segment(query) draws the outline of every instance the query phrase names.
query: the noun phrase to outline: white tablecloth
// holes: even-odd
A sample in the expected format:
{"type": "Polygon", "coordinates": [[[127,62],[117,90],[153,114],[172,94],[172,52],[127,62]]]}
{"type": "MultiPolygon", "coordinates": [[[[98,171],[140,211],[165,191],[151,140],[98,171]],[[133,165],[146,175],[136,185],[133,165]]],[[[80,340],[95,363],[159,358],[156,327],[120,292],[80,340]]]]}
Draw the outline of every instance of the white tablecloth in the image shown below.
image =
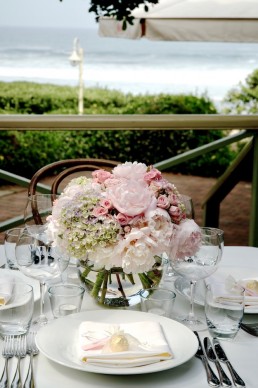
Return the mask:
{"type": "MultiPolygon", "coordinates": [[[[155,373],[138,375],[108,375],[91,373],[68,368],[58,364],[40,354],[34,358],[36,382],[36,388],[63,388],[110,387],[114,388],[119,387],[133,388],[144,387],[150,388],[154,387],[197,388],[203,388],[208,387],[205,371],[201,361],[194,357],[190,360],[182,365],[169,370],[155,373]]],[[[258,338],[251,336],[241,330],[233,342],[223,341],[223,346],[231,362],[239,374],[245,382],[247,388],[256,388],[258,385],[257,370],[258,348],[258,338]]],[[[253,268],[253,275],[258,277],[258,248],[248,247],[225,247],[221,265],[241,267],[253,268]]],[[[175,314],[179,311],[188,311],[189,307],[189,302],[183,297],[178,295],[176,300],[175,309],[175,314]]],[[[99,308],[92,301],[85,293],[82,311],[89,311],[90,318],[90,310],[99,308]]],[[[245,316],[245,320],[258,321],[258,314],[249,314],[245,316]]],[[[23,368],[22,369],[23,379],[27,369],[28,357],[22,361],[23,368]]],[[[196,311],[203,315],[203,306],[196,306],[196,311]]],[[[0,356],[0,375],[4,365],[4,360],[0,356]]],[[[208,331],[200,331],[200,337],[203,338],[208,335],[208,331]]],[[[0,246],[0,263],[4,258],[2,246],[0,246]]],[[[48,298],[46,298],[46,309],[51,316],[48,298]]],[[[11,378],[15,366],[13,360],[11,362],[11,378]]],[[[112,310],[105,310],[112,315],[112,310]]],[[[0,341],[0,346],[2,350],[2,341],[0,341]]],[[[224,370],[229,374],[227,369],[224,370]]],[[[38,306],[36,306],[37,313],[38,306]]]]}

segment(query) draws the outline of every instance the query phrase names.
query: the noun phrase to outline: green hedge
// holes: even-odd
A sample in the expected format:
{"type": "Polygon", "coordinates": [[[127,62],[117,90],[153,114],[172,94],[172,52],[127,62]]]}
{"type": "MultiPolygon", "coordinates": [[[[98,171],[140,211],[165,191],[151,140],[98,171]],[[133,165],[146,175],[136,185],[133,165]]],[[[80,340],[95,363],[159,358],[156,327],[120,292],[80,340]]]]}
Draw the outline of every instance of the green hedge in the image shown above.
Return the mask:
{"type": "Polygon", "coordinates": [[[258,114],[258,69],[255,69],[252,73],[247,76],[244,83],[240,83],[235,87],[230,90],[225,97],[223,101],[224,109],[223,109],[225,114],[258,114]]]}
{"type": "MultiPolygon", "coordinates": [[[[183,130],[121,131],[116,130],[112,131],[88,131],[48,131],[44,132],[22,131],[0,131],[0,168],[30,178],[36,170],[46,164],[59,159],[78,157],[90,157],[114,159],[122,162],[135,160],[144,162],[148,164],[155,163],[225,136],[225,131],[220,130],[200,131],[183,130]]],[[[86,88],[84,95],[84,114],[216,114],[216,109],[212,102],[207,96],[183,95],[140,95],[136,96],[106,89],[86,88]]],[[[64,86],[46,85],[24,82],[0,83],[0,114],[77,114],[77,88],[64,86]]],[[[212,154],[208,154],[178,166],[170,171],[181,173],[216,177],[224,171],[236,154],[228,146],[212,154]]]]}

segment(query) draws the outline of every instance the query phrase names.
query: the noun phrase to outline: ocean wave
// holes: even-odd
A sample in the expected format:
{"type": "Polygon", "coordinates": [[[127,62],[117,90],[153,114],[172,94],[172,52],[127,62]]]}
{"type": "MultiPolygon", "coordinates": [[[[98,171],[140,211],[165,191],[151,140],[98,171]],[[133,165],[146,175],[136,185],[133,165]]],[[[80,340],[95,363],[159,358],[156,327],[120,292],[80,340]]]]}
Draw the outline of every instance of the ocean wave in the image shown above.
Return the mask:
{"type": "Polygon", "coordinates": [[[196,94],[205,93],[215,101],[221,101],[229,90],[245,80],[248,75],[258,66],[258,44],[216,43],[212,44],[199,42],[152,42],[144,40],[136,41],[117,39],[100,38],[95,30],[84,30],[22,29],[7,29],[1,28],[0,51],[0,80],[8,82],[22,80],[34,82],[77,86],[78,82],[78,69],[70,66],[69,57],[73,48],[73,41],[75,34],[79,37],[81,46],[84,50],[84,58],[83,75],[85,87],[92,86],[104,87],[120,90],[125,93],[141,94],[148,93],[154,94],[165,93],[188,93],[196,94]]]}

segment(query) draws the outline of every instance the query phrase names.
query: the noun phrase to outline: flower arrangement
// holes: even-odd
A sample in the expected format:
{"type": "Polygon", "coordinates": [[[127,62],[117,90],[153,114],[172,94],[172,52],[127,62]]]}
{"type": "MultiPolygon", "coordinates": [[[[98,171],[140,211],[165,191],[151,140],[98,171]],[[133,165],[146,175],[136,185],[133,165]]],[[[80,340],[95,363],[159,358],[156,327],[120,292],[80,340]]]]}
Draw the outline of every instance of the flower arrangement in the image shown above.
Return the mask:
{"type": "Polygon", "coordinates": [[[92,178],[81,177],[72,179],[53,206],[52,214],[49,218],[48,233],[61,250],[82,261],[90,260],[94,268],[110,270],[115,267],[121,268],[125,274],[142,273],[151,269],[155,263],[155,256],[160,255],[173,247],[179,248],[183,255],[195,251],[199,242],[198,235],[198,226],[194,221],[186,218],[185,207],[175,186],[164,178],[159,170],[151,166],[136,162],[126,162],[115,167],[111,173],[104,170],[95,170],[92,174],[92,178]]]}

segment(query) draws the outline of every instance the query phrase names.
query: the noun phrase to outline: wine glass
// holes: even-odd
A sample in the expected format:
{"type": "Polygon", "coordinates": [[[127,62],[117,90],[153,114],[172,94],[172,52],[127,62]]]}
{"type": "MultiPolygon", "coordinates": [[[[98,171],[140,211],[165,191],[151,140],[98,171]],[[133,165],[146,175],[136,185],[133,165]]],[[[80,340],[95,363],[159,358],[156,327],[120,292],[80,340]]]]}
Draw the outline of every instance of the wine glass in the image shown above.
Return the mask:
{"type": "MultiPolygon", "coordinates": [[[[190,196],[181,194],[179,198],[180,198],[180,202],[184,204],[185,210],[186,218],[190,219],[194,219],[194,207],[192,198],[190,196]]],[[[168,258],[166,254],[163,260],[164,272],[164,276],[163,281],[170,281],[176,277],[176,275],[173,270],[172,265],[169,258],[168,258]]]]}
{"type": "Polygon", "coordinates": [[[39,233],[39,231],[44,233],[47,225],[47,220],[48,216],[52,214],[52,209],[53,203],[59,196],[55,194],[35,194],[28,196],[24,212],[24,223],[30,233],[39,233]],[[38,226],[41,225],[41,228],[38,226]]]}
{"type": "Polygon", "coordinates": [[[43,311],[44,302],[45,286],[47,281],[58,278],[65,270],[69,263],[69,257],[59,250],[59,248],[53,245],[53,242],[49,240],[47,233],[42,231],[41,225],[33,225],[33,234],[29,229],[31,227],[24,228],[16,244],[16,259],[19,270],[27,276],[37,279],[40,283],[40,292],[41,296],[40,301],[40,316],[32,323],[40,325],[46,324],[48,320],[43,311]]]}
{"type": "Polygon", "coordinates": [[[178,317],[177,319],[193,330],[202,330],[206,328],[206,324],[197,318],[194,311],[194,302],[195,290],[197,281],[208,277],[217,270],[222,254],[220,235],[216,229],[200,227],[201,239],[200,245],[196,253],[192,255],[182,255],[182,251],[180,247],[171,257],[172,268],[177,274],[190,281],[190,313],[185,317],[178,317]]]}
{"type": "Polygon", "coordinates": [[[219,240],[221,244],[221,257],[222,257],[224,249],[224,231],[222,229],[211,227],[202,227],[202,230],[206,230],[207,233],[211,233],[211,234],[215,232],[216,233],[218,234],[219,240]]]}
{"type": "Polygon", "coordinates": [[[180,200],[183,204],[185,206],[185,210],[186,216],[188,219],[194,219],[195,217],[194,207],[192,198],[190,196],[181,194],[179,198],[180,198],[180,200]]]}

